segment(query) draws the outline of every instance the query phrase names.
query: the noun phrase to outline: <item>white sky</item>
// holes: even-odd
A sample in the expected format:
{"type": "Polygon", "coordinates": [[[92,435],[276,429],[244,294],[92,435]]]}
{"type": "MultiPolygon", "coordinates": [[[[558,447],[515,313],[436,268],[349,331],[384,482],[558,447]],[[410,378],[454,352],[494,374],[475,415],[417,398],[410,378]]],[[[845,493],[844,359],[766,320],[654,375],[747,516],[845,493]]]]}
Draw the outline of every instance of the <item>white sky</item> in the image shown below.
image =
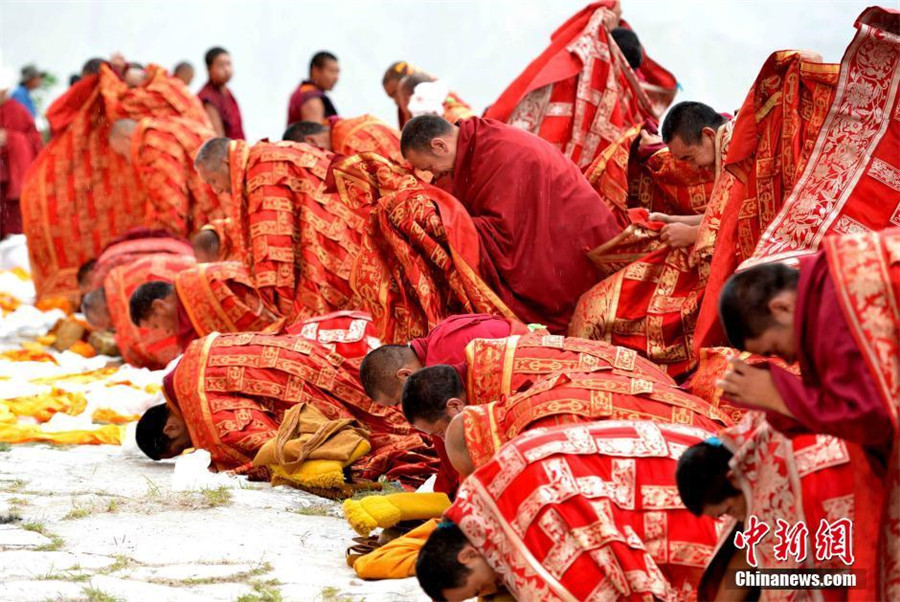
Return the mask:
{"type": "MultiPolygon", "coordinates": [[[[49,92],[48,100],[54,98],[87,58],[120,50],[129,60],[158,63],[170,69],[180,60],[189,60],[198,72],[192,87],[195,91],[206,81],[202,54],[216,44],[229,49],[236,69],[231,85],[243,112],[245,131],[250,139],[279,138],[285,126],[288,97],[306,74],[309,57],[322,48],[339,56],[343,76],[332,97],[340,113],[348,117],[370,112],[395,125],[395,108],[379,86],[384,69],[394,60],[406,60],[444,79],[479,111],[494,101],[506,86],[547,46],[551,32],[587,3],[579,0],[387,1],[250,2],[181,0],[177,2],[0,0],[0,56],[5,64],[17,70],[30,61],[58,76],[61,86],[49,92]]],[[[631,23],[651,57],[674,73],[684,88],[676,100],[701,100],[725,112],[737,109],[766,57],[775,49],[806,48],[822,53],[826,61],[838,62],[854,34],[853,21],[871,1],[846,0],[770,1],[726,0],[623,0],[623,17],[631,23]]],[[[885,5],[900,8],[899,0],[891,0],[885,5]]]]}

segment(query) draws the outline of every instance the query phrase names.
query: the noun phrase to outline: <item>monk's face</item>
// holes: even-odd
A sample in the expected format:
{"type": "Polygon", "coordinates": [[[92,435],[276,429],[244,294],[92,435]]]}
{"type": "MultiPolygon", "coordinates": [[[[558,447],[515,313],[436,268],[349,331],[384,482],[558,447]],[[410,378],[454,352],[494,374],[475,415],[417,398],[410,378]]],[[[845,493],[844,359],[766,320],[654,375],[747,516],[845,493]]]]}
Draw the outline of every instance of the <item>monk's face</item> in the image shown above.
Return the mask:
{"type": "Polygon", "coordinates": [[[421,149],[409,149],[405,157],[414,168],[431,172],[436,180],[453,172],[456,160],[456,142],[449,137],[437,137],[431,140],[429,148],[421,149]]]}
{"type": "Polygon", "coordinates": [[[230,170],[227,161],[224,161],[216,166],[210,166],[203,164],[197,164],[196,169],[198,174],[213,190],[217,194],[231,194],[231,183],[230,170]]]}
{"type": "Polygon", "coordinates": [[[226,84],[232,78],[233,72],[232,62],[229,54],[222,53],[217,56],[208,70],[209,74],[209,78],[212,83],[219,86],[226,84]]]}
{"type": "Polygon", "coordinates": [[[774,357],[779,357],[789,363],[796,361],[796,334],[794,326],[794,321],[796,298],[796,291],[781,291],[770,300],[768,305],[771,317],[770,324],[760,335],[754,338],[746,338],[744,346],[746,350],[759,355],[774,357]]]}
{"type": "Polygon", "coordinates": [[[174,293],[162,299],[155,299],[151,305],[151,312],[140,324],[141,328],[162,332],[168,335],[174,335],[177,327],[177,305],[174,293]]]}
{"type": "Polygon", "coordinates": [[[468,569],[468,573],[463,584],[459,588],[445,589],[443,593],[445,598],[449,602],[462,601],[493,594],[498,591],[498,576],[485,559],[471,544],[466,544],[458,555],[458,562],[468,569]]]}
{"type": "Polygon", "coordinates": [[[340,72],[340,68],[337,61],[328,59],[322,67],[317,67],[313,66],[311,70],[311,78],[314,83],[324,90],[329,91],[335,87],[339,79],[340,72]]]}
{"type": "Polygon", "coordinates": [[[669,150],[676,159],[688,163],[698,170],[705,168],[713,168],[716,162],[715,143],[716,130],[706,127],[701,132],[700,142],[688,144],[678,135],[673,136],[668,145],[669,150]]]}
{"type": "Polygon", "coordinates": [[[393,99],[397,102],[396,95],[398,91],[400,80],[398,79],[390,79],[383,83],[383,88],[387,96],[393,99]]]}
{"type": "Polygon", "coordinates": [[[746,520],[747,512],[747,505],[746,496],[741,491],[738,480],[735,476],[733,471],[729,470],[726,477],[735,491],[741,492],[727,498],[717,504],[708,504],[703,507],[703,515],[717,519],[722,516],[729,516],[737,520],[742,522],[746,520]]]}
{"type": "Polygon", "coordinates": [[[170,412],[166,423],[163,429],[163,433],[169,438],[169,446],[168,451],[159,455],[163,459],[172,458],[181,454],[186,450],[193,446],[188,429],[185,422],[177,416],[170,412]]]}

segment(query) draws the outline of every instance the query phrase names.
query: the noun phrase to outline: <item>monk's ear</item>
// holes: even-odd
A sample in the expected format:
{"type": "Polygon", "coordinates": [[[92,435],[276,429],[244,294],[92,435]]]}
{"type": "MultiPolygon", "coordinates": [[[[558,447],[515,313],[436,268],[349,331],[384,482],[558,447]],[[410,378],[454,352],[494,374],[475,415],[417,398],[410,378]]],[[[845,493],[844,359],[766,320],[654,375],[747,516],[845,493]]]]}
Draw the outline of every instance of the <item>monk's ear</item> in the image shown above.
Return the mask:
{"type": "Polygon", "coordinates": [[[795,291],[781,291],[771,298],[768,304],[769,310],[773,316],[777,318],[782,317],[793,317],[795,309],[796,295],[795,291]]]}
{"type": "Polygon", "coordinates": [[[714,139],[716,135],[716,130],[710,127],[705,127],[701,130],[701,134],[714,139]]]}
{"type": "Polygon", "coordinates": [[[467,543],[460,551],[457,558],[459,563],[467,566],[476,561],[482,556],[471,544],[467,543]]]}
{"type": "Polygon", "coordinates": [[[406,380],[413,372],[410,368],[404,367],[397,370],[396,376],[402,386],[406,380]]]}
{"type": "Polygon", "coordinates": [[[736,474],[733,469],[729,469],[726,474],[726,478],[731,485],[736,489],[740,491],[740,485],[738,480],[736,474]]]}
{"type": "Polygon", "coordinates": [[[166,312],[166,299],[161,298],[157,298],[152,301],[151,306],[151,310],[152,314],[158,314],[166,312]]]}
{"type": "Polygon", "coordinates": [[[431,140],[430,144],[431,150],[434,154],[445,154],[449,150],[449,146],[446,140],[440,137],[436,137],[431,140]]]}
{"type": "Polygon", "coordinates": [[[460,398],[453,397],[448,400],[445,407],[447,412],[451,417],[455,416],[460,413],[461,413],[466,404],[460,398]]]}

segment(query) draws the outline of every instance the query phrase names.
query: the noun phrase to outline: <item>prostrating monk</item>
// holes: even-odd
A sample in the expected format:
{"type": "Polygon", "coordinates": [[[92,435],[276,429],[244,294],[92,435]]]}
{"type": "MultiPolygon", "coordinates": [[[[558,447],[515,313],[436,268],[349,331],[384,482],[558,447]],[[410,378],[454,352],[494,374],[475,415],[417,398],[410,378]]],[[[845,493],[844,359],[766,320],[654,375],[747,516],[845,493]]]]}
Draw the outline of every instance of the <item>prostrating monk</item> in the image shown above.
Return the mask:
{"type": "MultiPolygon", "coordinates": [[[[864,600],[891,599],[878,595],[877,543],[884,486],[860,446],[826,435],[800,435],[789,438],[774,430],[760,412],[750,412],[742,423],[687,449],[679,458],[675,477],[682,502],[694,516],[728,517],[714,557],[705,569],[698,593],[698,600],[759,600],[760,590],[736,586],[734,570],[778,569],[791,571],[802,569],[856,570],[867,576],[850,589],[802,590],[803,595],[826,600],[864,600]],[[741,538],[751,539],[761,531],[763,536],[739,550],[735,545],[741,538]]],[[[791,595],[787,599],[802,599],[791,595]]]]}
{"type": "Polygon", "coordinates": [[[349,282],[352,262],[360,252],[360,242],[367,215],[359,209],[341,202],[337,194],[326,190],[325,178],[333,158],[331,153],[306,144],[259,142],[251,147],[244,142],[230,142],[224,138],[214,138],[203,145],[197,155],[195,164],[199,174],[218,192],[232,194],[233,222],[241,228],[239,244],[243,261],[266,307],[289,322],[342,309],[358,309],[349,282]]]}
{"type": "Polygon", "coordinates": [[[284,413],[299,403],[309,403],[331,420],[354,418],[369,432],[370,453],[354,463],[350,469],[355,478],[374,480],[383,475],[389,480],[400,480],[409,485],[421,484],[433,470],[433,457],[426,443],[405,422],[397,409],[377,406],[367,399],[359,384],[357,369],[342,357],[303,337],[291,335],[235,334],[214,333],[191,344],[175,368],[163,381],[166,404],[151,408],[138,422],[137,439],[141,450],[155,460],[173,457],[190,447],[202,448],[210,452],[215,470],[245,470],[262,445],[275,436],[284,413]]]}
{"type": "Polygon", "coordinates": [[[133,167],[109,148],[109,130],[112,124],[121,119],[163,118],[180,116],[207,125],[208,120],[201,104],[178,79],[168,76],[165,70],[153,65],[147,66],[147,81],[135,88],[129,88],[106,64],[100,64],[100,74],[83,78],[52,104],[46,113],[53,135],[50,142],[37,158],[23,187],[21,201],[24,231],[28,237],[29,255],[38,298],[65,295],[73,298],[78,295],[77,270],[85,262],[98,256],[106,245],[132,228],[144,225],[146,201],[133,167]]]}
{"type": "Polygon", "coordinates": [[[152,331],[136,326],[130,318],[129,305],[132,294],[141,285],[150,281],[173,282],[177,274],[184,270],[194,267],[195,261],[192,255],[153,254],[144,256],[130,263],[121,265],[111,270],[104,280],[103,286],[85,296],[82,306],[86,318],[94,328],[104,330],[114,329],[116,342],[123,359],[133,366],[160,369],[164,367],[181,352],[173,332],[152,331]]]}
{"type": "Polygon", "coordinates": [[[214,136],[213,130],[204,124],[185,118],[141,119],[139,120],[123,119],[114,123],[110,131],[110,148],[132,164],[147,200],[147,214],[144,222],[148,227],[165,229],[177,236],[190,237],[211,220],[226,218],[226,207],[222,207],[222,201],[207,183],[200,178],[193,166],[193,156],[204,141],[214,136]]]}
{"type": "MultiPolygon", "coordinates": [[[[442,364],[456,365],[465,361],[467,345],[473,340],[481,338],[494,339],[527,332],[527,328],[516,321],[488,314],[464,314],[449,317],[438,324],[424,337],[412,340],[408,345],[384,345],[370,352],[363,361],[360,370],[361,382],[366,393],[377,405],[396,406],[400,404],[403,384],[409,376],[425,367],[442,364]]],[[[434,491],[446,493],[452,498],[459,484],[458,474],[453,470],[445,451],[443,441],[440,437],[432,437],[432,442],[440,460],[434,491]]]]}
{"type": "Polygon", "coordinates": [[[646,118],[659,118],[674,97],[677,89],[675,77],[654,62],[643,51],[639,77],[632,69],[623,53],[619,51],[609,32],[618,27],[629,27],[619,17],[621,10],[618,0],[604,0],[587,6],[561,26],[551,37],[550,46],[534,60],[485,112],[485,117],[498,120],[534,133],[556,146],[581,168],[588,166],[606,146],[616,141],[627,128],[643,123],[646,118]]]}
{"type": "Polygon", "coordinates": [[[410,73],[403,78],[399,84],[395,98],[401,113],[411,118],[421,115],[439,115],[451,123],[455,123],[460,120],[475,116],[471,106],[450,90],[445,82],[423,72],[410,73]]]}
{"type": "Polygon", "coordinates": [[[79,290],[82,296],[102,286],[106,277],[112,269],[121,265],[129,264],[144,256],[159,254],[168,254],[181,256],[190,255],[191,247],[185,240],[171,236],[167,231],[138,227],[130,230],[108,243],[96,259],[92,259],[80,266],[77,275],[79,290]]]}
{"type": "Polygon", "coordinates": [[[176,336],[179,347],[183,352],[192,341],[214,332],[230,333],[263,331],[278,320],[277,316],[265,308],[243,265],[238,262],[206,263],[177,273],[173,282],[159,281],[150,281],[140,285],[132,294],[129,301],[129,314],[133,324],[143,329],[176,336]]]}
{"type": "Polygon", "coordinates": [[[203,104],[216,135],[234,139],[244,140],[245,136],[242,125],[242,117],[236,99],[227,85],[233,75],[233,69],[230,54],[222,47],[212,47],[205,55],[205,62],[208,72],[208,81],[200,90],[197,95],[203,104]]]}
{"type": "Polygon", "coordinates": [[[373,152],[400,164],[406,163],[400,151],[400,133],[372,115],[367,114],[354,118],[331,117],[324,122],[302,121],[291,124],[283,134],[283,141],[302,142],[345,156],[355,155],[364,152],[373,152]]]}
{"type": "Polygon", "coordinates": [[[489,119],[471,118],[454,125],[440,117],[425,115],[413,119],[405,126],[401,141],[404,157],[416,168],[431,171],[437,177],[452,174],[452,191],[473,218],[480,242],[479,275],[521,321],[545,324],[552,333],[564,333],[578,298],[597,281],[597,271],[586,254],[614,237],[619,231],[612,214],[599,199],[577,167],[548,143],[528,133],[489,119]]]}
{"type": "Polygon", "coordinates": [[[611,370],[598,369],[591,372],[559,372],[545,378],[522,392],[482,405],[469,404],[463,382],[453,367],[444,365],[426,368],[410,376],[404,386],[402,406],[404,415],[411,424],[424,433],[443,436],[448,458],[463,478],[490,459],[502,445],[523,433],[537,428],[561,424],[630,419],[694,426],[712,432],[734,423],[727,416],[701,399],[685,393],[674,385],[653,381],[636,374],[621,374],[611,370]]]}
{"type": "Polygon", "coordinates": [[[400,82],[406,75],[418,71],[406,61],[398,61],[391,64],[384,73],[382,83],[385,93],[394,101],[397,106],[398,112],[398,127],[402,129],[409,117],[403,110],[397,97],[400,82]]]}
{"type": "Polygon", "coordinates": [[[693,516],[681,502],[675,484],[674,471],[680,451],[710,435],[701,429],[636,421],[563,426],[540,430],[506,444],[497,456],[463,482],[457,499],[420,551],[415,573],[426,594],[436,600],[464,600],[495,592],[502,585],[517,600],[525,602],[554,602],[580,600],[665,600],[694,599],[703,570],[715,551],[716,523],[710,518],[693,516]]]}
{"type": "Polygon", "coordinates": [[[22,219],[19,202],[26,172],[43,147],[43,141],[35,126],[34,119],[26,107],[8,96],[15,81],[4,73],[5,82],[0,82],[0,241],[9,235],[22,233],[22,219]]]}
{"type": "Polygon", "coordinates": [[[320,123],[324,123],[328,117],[339,115],[333,103],[326,93],[334,88],[339,79],[340,69],[337,57],[332,53],[325,51],[319,51],[312,57],[309,67],[309,78],[303,81],[293,93],[289,101],[287,125],[302,121],[312,121],[320,123]]]}

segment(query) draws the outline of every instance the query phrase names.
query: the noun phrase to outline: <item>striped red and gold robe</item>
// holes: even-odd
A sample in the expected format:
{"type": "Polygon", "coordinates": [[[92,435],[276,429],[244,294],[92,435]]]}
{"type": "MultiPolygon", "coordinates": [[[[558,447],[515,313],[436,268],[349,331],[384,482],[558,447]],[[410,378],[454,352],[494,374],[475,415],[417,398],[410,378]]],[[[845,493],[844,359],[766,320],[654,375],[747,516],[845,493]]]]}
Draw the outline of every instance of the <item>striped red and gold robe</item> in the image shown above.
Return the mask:
{"type": "Polygon", "coordinates": [[[359,117],[351,118],[345,118],[333,117],[329,119],[331,130],[331,146],[334,153],[348,156],[366,152],[373,152],[398,164],[407,164],[400,151],[400,133],[379,119],[371,115],[366,114],[359,117]]]}

